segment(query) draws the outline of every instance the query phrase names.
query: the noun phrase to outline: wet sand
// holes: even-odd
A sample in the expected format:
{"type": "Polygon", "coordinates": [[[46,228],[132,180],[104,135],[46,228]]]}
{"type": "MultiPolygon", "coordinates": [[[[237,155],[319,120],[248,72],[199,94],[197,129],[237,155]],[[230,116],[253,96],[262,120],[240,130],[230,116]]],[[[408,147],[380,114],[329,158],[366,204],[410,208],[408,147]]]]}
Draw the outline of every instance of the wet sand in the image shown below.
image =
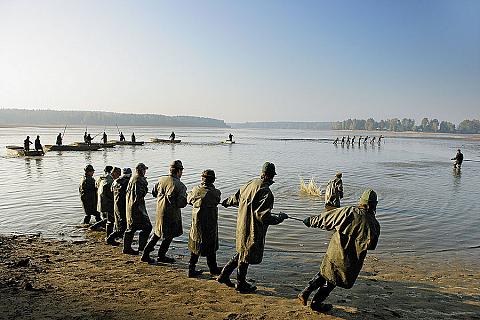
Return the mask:
{"type": "MultiPolygon", "coordinates": [[[[172,265],[150,265],[140,262],[140,258],[121,254],[121,248],[108,246],[101,241],[99,233],[89,233],[86,240],[68,241],[49,240],[33,236],[0,236],[0,319],[214,319],[438,319],[480,319],[480,274],[478,265],[461,260],[445,260],[440,256],[433,260],[419,257],[386,257],[369,254],[362,272],[354,287],[350,290],[336,288],[327,300],[335,308],[327,314],[318,313],[300,305],[296,299],[296,295],[306,283],[292,283],[289,289],[281,286],[275,287],[263,282],[256,294],[241,294],[232,289],[218,283],[207,273],[196,279],[189,279],[186,275],[188,256],[176,256],[178,262],[172,265]]],[[[311,275],[303,275],[307,280],[311,275]]]]}

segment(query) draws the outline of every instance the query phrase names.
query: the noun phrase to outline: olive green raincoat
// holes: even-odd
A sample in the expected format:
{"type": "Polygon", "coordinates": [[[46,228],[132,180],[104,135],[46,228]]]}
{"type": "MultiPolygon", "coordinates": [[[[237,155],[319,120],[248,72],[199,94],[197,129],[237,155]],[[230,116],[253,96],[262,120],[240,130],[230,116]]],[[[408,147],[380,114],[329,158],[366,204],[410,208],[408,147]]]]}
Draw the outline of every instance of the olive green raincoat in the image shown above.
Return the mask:
{"type": "Polygon", "coordinates": [[[86,175],[82,177],[79,187],[79,191],[82,204],[85,214],[90,215],[95,215],[98,213],[97,208],[97,193],[96,184],[94,178],[86,175]]]}
{"type": "Polygon", "coordinates": [[[343,198],[343,184],[342,179],[337,177],[337,178],[330,180],[327,184],[325,192],[325,204],[330,206],[339,207],[340,207],[340,199],[343,198]]]}
{"type": "Polygon", "coordinates": [[[151,225],[149,217],[147,212],[144,198],[148,192],[148,183],[145,177],[140,176],[135,173],[130,180],[127,187],[126,198],[126,212],[127,228],[128,230],[137,229],[142,229],[146,225],[151,225]]]}
{"type": "Polygon", "coordinates": [[[271,214],[274,202],[274,197],[269,187],[274,182],[266,181],[258,178],[250,181],[233,195],[226,200],[227,206],[238,206],[237,224],[236,231],[236,249],[239,254],[239,261],[251,264],[258,264],[262,262],[265,243],[265,238],[268,226],[271,224],[279,224],[282,220],[271,214]]]}
{"type": "Polygon", "coordinates": [[[188,193],[187,202],[193,206],[192,213],[192,221],[189,235],[188,246],[191,252],[200,256],[207,256],[216,252],[219,246],[218,241],[218,209],[217,207],[220,202],[221,194],[220,190],[216,189],[213,184],[203,183],[195,187],[188,193]]]}
{"type": "Polygon", "coordinates": [[[187,204],[186,186],[176,176],[162,176],[155,185],[152,191],[152,196],[157,197],[156,222],[154,231],[157,236],[165,239],[177,237],[183,234],[181,211],[187,204]]]}
{"type": "Polygon", "coordinates": [[[114,197],[114,203],[115,225],[115,230],[118,231],[121,229],[121,224],[126,223],[125,218],[126,220],[126,192],[129,180],[130,180],[131,176],[130,174],[126,175],[123,175],[117,179],[112,183],[111,189],[113,193],[114,197]]]}
{"type": "Polygon", "coordinates": [[[364,208],[353,206],[349,206],[327,211],[319,215],[310,217],[310,227],[320,228],[330,231],[334,231],[320,268],[320,272],[327,281],[333,284],[347,289],[352,287],[361,269],[368,250],[375,250],[380,232],[380,226],[374,214],[367,212],[364,208]]]}
{"type": "Polygon", "coordinates": [[[105,176],[100,176],[96,183],[97,189],[97,200],[98,198],[97,207],[97,212],[105,212],[112,213],[114,212],[113,193],[111,189],[111,186],[114,180],[110,174],[106,174],[105,176]]]}

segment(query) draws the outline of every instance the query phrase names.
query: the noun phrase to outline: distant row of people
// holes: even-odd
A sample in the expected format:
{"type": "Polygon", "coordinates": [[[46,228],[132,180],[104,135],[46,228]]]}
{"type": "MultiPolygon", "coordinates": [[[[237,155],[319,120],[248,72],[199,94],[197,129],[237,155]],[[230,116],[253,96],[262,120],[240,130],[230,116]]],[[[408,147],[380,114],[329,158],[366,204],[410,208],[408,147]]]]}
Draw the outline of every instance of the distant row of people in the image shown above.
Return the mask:
{"type": "MultiPolygon", "coordinates": [[[[191,252],[188,271],[188,277],[195,277],[203,273],[195,268],[200,256],[205,256],[211,275],[218,276],[217,281],[242,293],[254,292],[257,287],[246,281],[248,265],[262,263],[266,233],[269,226],[279,224],[290,217],[284,213],[273,214],[274,197],[270,187],[277,173],[274,163],[264,162],[260,177],[249,181],[234,194],[222,201],[220,191],[214,185],[216,178],[214,170],[204,170],[201,175],[201,183],[188,192],[181,179],[184,169],[181,160],[174,160],[169,167],[169,174],[161,177],[150,192],[146,176],[147,166],[142,163],[137,164],[133,175],[129,168],[123,169],[107,166],[104,175],[95,181],[93,165],[87,165],[79,187],[80,196],[85,213],[84,223],[89,223],[92,215],[98,221],[106,220],[106,244],[119,245],[117,241],[123,234],[123,254],[138,255],[142,250],[141,261],[148,263],[174,263],[175,259],[166,255],[172,240],[183,233],[181,210],[188,204],[192,206],[192,220],[188,240],[188,247],[191,252]],[[226,208],[238,207],[236,234],[236,252],[221,270],[217,264],[216,255],[219,248],[218,229],[218,204],[226,208]],[[155,227],[151,223],[145,204],[145,198],[148,193],[157,199],[155,227]],[[138,251],[131,247],[136,231],[139,231],[138,251]],[[150,255],[159,240],[161,240],[156,261],[150,255]],[[237,268],[237,284],[233,283],[229,277],[237,268]]],[[[360,272],[367,250],[375,249],[380,231],[380,226],[375,217],[377,201],[376,193],[370,189],[364,192],[357,206],[335,208],[340,205],[338,197],[343,197],[341,173],[337,173],[329,188],[325,212],[303,219],[305,226],[334,231],[319,273],[315,275],[298,297],[301,303],[305,306],[311,293],[317,289],[310,306],[315,311],[327,311],[331,306],[322,303],[335,287],[351,288],[360,272]],[[345,247],[342,243],[352,244],[345,247]]]]}
{"type": "Polygon", "coordinates": [[[370,138],[370,144],[374,145],[376,141],[379,146],[380,146],[381,142],[384,137],[383,135],[380,135],[377,141],[375,136],[371,137],[367,136],[364,137],[360,136],[357,138],[355,135],[351,140],[349,134],[346,139],[345,139],[344,135],[340,141],[339,137],[338,137],[334,140],[333,144],[336,145],[340,142],[342,146],[345,145],[354,145],[356,140],[359,146],[361,143],[366,144],[368,143],[370,138]]]}

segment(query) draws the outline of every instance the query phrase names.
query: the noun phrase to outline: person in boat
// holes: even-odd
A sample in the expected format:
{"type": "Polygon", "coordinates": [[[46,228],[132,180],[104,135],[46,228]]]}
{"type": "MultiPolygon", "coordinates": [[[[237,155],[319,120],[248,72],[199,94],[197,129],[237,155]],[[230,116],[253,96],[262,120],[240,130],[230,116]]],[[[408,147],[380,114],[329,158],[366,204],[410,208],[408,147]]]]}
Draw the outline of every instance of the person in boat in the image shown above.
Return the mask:
{"type": "Polygon", "coordinates": [[[140,230],[138,243],[139,245],[139,251],[143,251],[147,243],[150,233],[152,229],[152,225],[146,209],[145,197],[148,192],[148,183],[145,175],[148,168],[145,164],[139,163],[136,167],[136,173],[132,177],[128,183],[126,193],[126,213],[127,229],[124,234],[124,239],[123,254],[138,255],[138,251],[132,249],[132,243],[136,231],[140,230]]]}
{"type": "Polygon", "coordinates": [[[457,152],[455,157],[450,160],[455,160],[454,164],[454,168],[457,169],[457,168],[460,169],[463,161],[463,154],[462,154],[460,149],[457,149],[457,152]]]}
{"type": "Polygon", "coordinates": [[[107,137],[108,139],[106,132],[104,131],[103,133],[102,140],[104,144],[106,144],[108,140],[107,137]]]}
{"type": "Polygon", "coordinates": [[[221,271],[218,267],[216,257],[216,253],[219,247],[218,238],[218,209],[217,207],[221,200],[221,194],[220,190],[216,189],[213,183],[215,182],[215,171],[208,169],[203,171],[201,177],[202,181],[200,185],[194,187],[192,191],[188,193],[187,198],[188,204],[192,205],[192,219],[188,242],[188,247],[191,253],[189,262],[188,277],[195,277],[203,273],[199,270],[195,270],[198,261],[200,256],[206,256],[208,267],[211,275],[218,276],[221,271]]]}
{"type": "Polygon", "coordinates": [[[232,142],[233,140],[232,141],[233,137],[233,136],[230,132],[229,137],[229,141],[232,142]]]}
{"type": "Polygon", "coordinates": [[[233,195],[222,201],[222,206],[227,207],[233,206],[238,207],[236,234],[236,253],[227,263],[223,268],[217,281],[231,287],[236,287],[230,280],[230,276],[235,269],[237,269],[237,281],[236,290],[242,293],[254,292],[257,287],[245,281],[249,264],[258,264],[262,262],[264,250],[266,233],[269,226],[282,223],[289,216],[284,213],[272,214],[274,200],[274,196],[270,189],[270,185],[274,183],[273,179],[276,174],[275,165],[269,162],[265,162],[262,168],[261,177],[252,180],[242,187],[233,195]]]}
{"type": "Polygon", "coordinates": [[[62,132],[61,134],[60,132],[57,136],[56,141],[56,145],[61,146],[63,142],[62,132]]]}
{"type": "Polygon", "coordinates": [[[341,172],[337,172],[335,178],[329,181],[327,184],[325,192],[325,207],[340,207],[340,199],[343,198],[343,189],[342,174],[341,172]]]}
{"type": "Polygon", "coordinates": [[[124,137],[123,132],[120,132],[120,141],[123,141],[121,142],[126,141],[125,136],[124,137]]]}
{"type": "Polygon", "coordinates": [[[339,139],[337,136],[333,143],[335,145],[337,145],[339,141],[339,139]]]}
{"type": "Polygon", "coordinates": [[[129,168],[124,168],[121,176],[112,183],[111,189],[113,193],[114,203],[114,232],[110,234],[106,240],[107,244],[115,246],[119,244],[116,239],[123,236],[126,229],[126,192],[129,181],[132,175],[132,170],[129,168]]]}
{"type": "Polygon", "coordinates": [[[43,154],[43,148],[41,144],[39,135],[37,135],[37,138],[36,138],[34,146],[35,146],[35,150],[38,151],[42,151],[43,154]]]}
{"type": "Polygon", "coordinates": [[[159,248],[157,262],[172,263],[176,260],[166,255],[173,238],[183,235],[181,211],[187,204],[187,187],[179,180],[182,176],[184,167],[180,160],[176,160],[171,163],[169,168],[170,174],[162,177],[158,181],[155,185],[152,191],[152,195],[157,198],[156,217],[156,222],[154,231],[143,253],[142,261],[150,263],[154,262],[150,255],[159,239],[163,239],[159,248]]]}
{"type": "Polygon", "coordinates": [[[89,145],[89,147],[92,143],[93,138],[92,138],[90,134],[87,134],[86,141],[87,145],[89,145]]]}
{"type": "Polygon", "coordinates": [[[131,139],[131,141],[135,143],[136,142],[136,138],[134,132],[132,132],[131,139]]]}
{"type": "Polygon", "coordinates": [[[84,211],[85,215],[83,222],[84,224],[88,224],[90,222],[91,216],[94,216],[97,222],[102,221],[100,214],[97,210],[97,192],[96,185],[95,181],[93,177],[95,171],[92,165],[88,164],[84,169],[85,173],[81,180],[79,187],[79,191],[80,197],[84,211]]]}
{"type": "Polygon", "coordinates": [[[175,134],[172,130],[172,134],[171,132],[169,139],[170,138],[171,141],[174,141],[175,139],[175,134]]]}
{"type": "Polygon", "coordinates": [[[306,226],[312,228],[319,228],[333,232],[319,271],[308,283],[308,284],[298,296],[300,303],[306,306],[309,297],[312,292],[318,289],[313,298],[310,306],[314,311],[325,312],[333,307],[329,304],[322,303],[336,286],[349,289],[353,286],[360,272],[368,250],[372,250],[376,248],[380,232],[380,224],[376,219],[377,195],[373,190],[369,189],[362,194],[358,206],[349,206],[326,211],[319,215],[308,217],[303,221],[306,226]]]}
{"type": "Polygon", "coordinates": [[[26,152],[27,150],[27,153],[30,149],[30,144],[34,144],[30,141],[30,137],[28,135],[24,141],[24,148],[26,152]]]}

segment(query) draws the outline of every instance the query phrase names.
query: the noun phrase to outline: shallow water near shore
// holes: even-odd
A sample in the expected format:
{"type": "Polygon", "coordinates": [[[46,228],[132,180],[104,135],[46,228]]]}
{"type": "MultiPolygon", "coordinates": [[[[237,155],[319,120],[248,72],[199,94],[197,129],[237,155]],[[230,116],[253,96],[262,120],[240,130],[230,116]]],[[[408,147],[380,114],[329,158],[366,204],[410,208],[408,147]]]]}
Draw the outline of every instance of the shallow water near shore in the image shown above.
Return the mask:
{"type": "MultiPolygon", "coordinates": [[[[78,194],[78,185],[85,165],[91,163],[96,169],[96,176],[100,175],[104,166],[134,167],[136,163],[143,162],[148,166],[147,177],[150,189],[160,176],[166,174],[171,160],[181,159],[185,167],[183,181],[189,190],[200,182],[200,173],[207,168],[215,169],[217,177],[216,185],[222,192],[222,198],[229,196],[250,179],[257,177],[264,160],[275,163],[278,174],[271,188],[275,196],[275,212],[283,211],[297,219],[322,212],[324,200],[299,193],[299,178],[313,178],[322,189],[336,171],[342,171],[345,194],[342,205],[356,204],[363,190],[370,187],[377,191],[379,198],[377,217],[382,227],[377,254],[394,254],[422,256],[444,252],[476,257],[480,248],[480,210],[478,180],[480,172],[480,162],[465,161],[460,171],[453,171],[451,159],[455,154],[457,148],[461,148],[465,158],[480,161],[479,140],[450,139],[431,137],[416,139],[409,137],[388,136],[380,146],[367,145],[344,147],[332,145],[332,139],[345,133],[333,131],[185,128],[176,128],[175,133],[182,143],[176,145],[147,143],[143,146],[123,146],[92,152],[47,152],[43,158],[16,158],[5,156],[5,145],[22,145],[26,135],[33,138],[39,133],[43,144],[53,144],[56,136],[64,128],[0,128],[0,172],[3,178],[0,182],[0,233],[39,234],[46,237],[71,239],[84,236],[78,226],[84,217],[78,194]],[[221,144],[231,131],[234,135],[235,144],[221,144]]],[[[291,260],[313,257],[325,251],[331,233],[315,229],[307,229],[300,221],[288,220],[282,224],[268,228],[266,264],[274,263],[279,252],[291,260]]],[[[222,250],[228,255],[233,254],[235,232],[236,212],[234,208],[219,207],[219,232],[222,250]]],[[[149,141],[151,137],[168,138],[171,128],[136,128],[124,127],[120,128],[128,139],[133,129],[139,140],[149,141]]],[[[192,210],[188,207],[183,210],[184,235],[176,239],[173,246],[182,250],[186,245],[192,210]]],[[[67,128],[64,144],[82,140],[84,128],[67,128]]],[[[147,195],[147,209],[153,222],[155,215],[155,199],[147,195]]],[[[106,127],[109,140],[118,138],[117,128],[106,127]]],[[[104,131],[103,127],[88,128],[93,135],[104,131]]]]}

